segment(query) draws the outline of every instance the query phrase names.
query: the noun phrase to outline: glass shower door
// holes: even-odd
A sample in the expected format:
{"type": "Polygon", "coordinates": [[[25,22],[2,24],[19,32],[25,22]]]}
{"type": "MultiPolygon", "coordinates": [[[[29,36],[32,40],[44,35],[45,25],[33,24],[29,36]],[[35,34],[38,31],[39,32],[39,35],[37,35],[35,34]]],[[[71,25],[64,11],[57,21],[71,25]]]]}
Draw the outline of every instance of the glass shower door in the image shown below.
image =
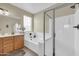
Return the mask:
{"type": "Polygon", "coordinates": [[[55,40],[55,47],[56,51],[55,49],[56,55],[57,56],[74,56],[75,52],[74,51],[74,28],[73,30],[74,19],[75,9],[71,8],[71,6],[66,6],[55,10],[55,31],[56,35],[55,40]]]}

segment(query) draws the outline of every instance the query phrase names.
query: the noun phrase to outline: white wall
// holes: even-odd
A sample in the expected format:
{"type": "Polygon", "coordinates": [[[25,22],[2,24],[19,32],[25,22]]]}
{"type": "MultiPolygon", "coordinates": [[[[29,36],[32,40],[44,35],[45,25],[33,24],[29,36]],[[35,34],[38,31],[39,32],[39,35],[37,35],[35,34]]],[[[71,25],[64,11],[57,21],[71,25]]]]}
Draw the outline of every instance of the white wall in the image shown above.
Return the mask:
{"type": "Polygon", "coordinates": [[[44,15],[43,12],[35,15],[34,16],[34,32],[43,32],[43,19],[44,15]]]}
{"type": "MultiPolygon", "coordinates": [[[[43,32],[44,20],[44,12],[41,12],[34,15],[34,32],[43,32]]],[[[47,17],[46,16],[45,24],[45,28],[46,32],[49,32],[49,21],[47,17]]]]}

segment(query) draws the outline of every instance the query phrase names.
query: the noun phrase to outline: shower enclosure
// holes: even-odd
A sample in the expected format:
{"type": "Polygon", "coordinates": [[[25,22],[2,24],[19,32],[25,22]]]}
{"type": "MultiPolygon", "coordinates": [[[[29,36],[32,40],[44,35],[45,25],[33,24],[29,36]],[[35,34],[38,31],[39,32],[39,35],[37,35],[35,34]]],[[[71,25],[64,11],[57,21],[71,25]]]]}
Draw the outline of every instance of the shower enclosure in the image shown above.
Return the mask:
{"type": "Polygon", "coordinates": [[[44,39],[43,37],[44,41],[44,52],[43,50],[44,54],[44,55],[49,56],[77,56],[78,55],[79,57],[79,50],[78,52],[79,48],[79,42],[78,44],[79,40],[78,41],[79,37],[79,32],[78,34],[79,30],[78,32],[79,28],[79,19],[78,21],[79,17],[79,4],[72,4],[74,3],[68,4],[66,3],[62,5],[52,9],[46,10],[44,13],[44,26],[43,31],[44,29],[43,33],[44,31],[44,39]]]}

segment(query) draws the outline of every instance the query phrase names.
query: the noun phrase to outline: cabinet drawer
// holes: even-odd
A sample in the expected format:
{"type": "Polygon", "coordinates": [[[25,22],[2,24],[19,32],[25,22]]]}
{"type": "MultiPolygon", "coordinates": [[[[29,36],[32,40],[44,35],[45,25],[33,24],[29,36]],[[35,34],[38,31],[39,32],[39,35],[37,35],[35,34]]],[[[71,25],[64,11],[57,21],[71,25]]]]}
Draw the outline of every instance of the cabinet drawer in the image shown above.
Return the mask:
{"type": "Polygon", "coordinates": [[[12,37],[4,37],[3,39],[4,43],[6,41],[12,40],[14,38],[12,37]]]}

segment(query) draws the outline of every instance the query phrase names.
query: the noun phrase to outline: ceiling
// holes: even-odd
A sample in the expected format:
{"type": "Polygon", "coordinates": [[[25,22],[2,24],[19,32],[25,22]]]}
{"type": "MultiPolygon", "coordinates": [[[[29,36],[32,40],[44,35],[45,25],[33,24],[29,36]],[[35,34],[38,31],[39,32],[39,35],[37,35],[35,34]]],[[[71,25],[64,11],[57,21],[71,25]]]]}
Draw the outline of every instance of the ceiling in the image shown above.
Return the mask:
{"type": "Polygon", "coordinates": [[[37,13],[51,6],[55,4],[56,3],[11,3],[11,5],[15,6],[29,12],[33,14],[37,13]]]}

